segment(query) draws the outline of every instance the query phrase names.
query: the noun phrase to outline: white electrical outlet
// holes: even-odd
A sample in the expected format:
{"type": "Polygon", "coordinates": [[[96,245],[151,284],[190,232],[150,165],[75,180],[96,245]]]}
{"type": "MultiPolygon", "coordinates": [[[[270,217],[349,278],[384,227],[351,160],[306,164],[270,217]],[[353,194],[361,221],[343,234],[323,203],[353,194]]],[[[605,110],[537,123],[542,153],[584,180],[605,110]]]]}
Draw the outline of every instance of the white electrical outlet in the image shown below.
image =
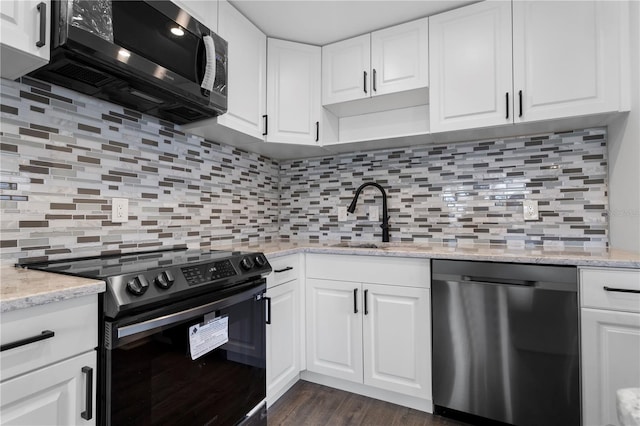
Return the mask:
{"type": "Polygon", "coordinates": [[[338,220],[339,222],[343,222],[347,221],[347,207],[345,206],[338,206],[338,220]]]}
{"type": "Polygon", "coordinates": [[[378,206],[369,206],[368,211],[369,221],[376,222],[380,221],[379,214],[379,210],[378,206]]]}
{"type": "Polygon", "coordinates": [[[124,223],[128,221],[128,199],[122,198],[112,198],[112,223],[124,223]]]}
{"type": "Polygon", "coordinates": [[[537,200],[523,200],[523,220],[528,221],[539,220],[538,204],[537,200]]]}

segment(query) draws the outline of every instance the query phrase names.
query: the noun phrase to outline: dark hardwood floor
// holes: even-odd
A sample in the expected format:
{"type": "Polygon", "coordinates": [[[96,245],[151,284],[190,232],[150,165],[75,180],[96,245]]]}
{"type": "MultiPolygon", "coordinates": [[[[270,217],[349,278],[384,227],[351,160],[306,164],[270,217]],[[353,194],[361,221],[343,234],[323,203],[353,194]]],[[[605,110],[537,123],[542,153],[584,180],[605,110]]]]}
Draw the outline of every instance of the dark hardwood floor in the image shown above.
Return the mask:
{"type": "Polygon", "coordinates": [[[309,425],[336,426],[340,425],[395,426],[465,426],[466,424],[386,402],[304,381],[299,381],[268,410],[268,426],[286,425],[293,426],[309,425]]]}

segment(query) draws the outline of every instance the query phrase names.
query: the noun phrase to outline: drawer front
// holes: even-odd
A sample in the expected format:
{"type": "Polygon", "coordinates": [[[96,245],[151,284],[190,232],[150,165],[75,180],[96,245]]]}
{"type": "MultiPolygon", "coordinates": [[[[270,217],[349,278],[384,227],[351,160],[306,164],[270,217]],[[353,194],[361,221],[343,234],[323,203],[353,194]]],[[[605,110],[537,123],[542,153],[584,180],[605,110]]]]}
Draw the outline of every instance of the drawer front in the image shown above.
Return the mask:
{"type": "Polygon", "coordinates": [[[398,285],[411,287],[430,288],[431,275],[430,270],[430,259],[376,256],[336,255],[308,254],[306,264],[306,276],[312,278],[366,283],[379,284],[398,285]]]}
{"type": "Polygon", "coordinates": [[[592,269],[590,268],[580,268],[581,295],[581,303],[583,307],[626,311],[633,312],[640,312],[640,270],[605,268],[592,269]]]}
{"type": "Polygon", "coordinates": [[[4,345],[32,337],[41,335],[43,331],[53,331],[53,337],[26,344],[0,352],[0,362],[1,366],[0,381],[4,381],[13,377],[82,353],[90,351],[96,348],[98,344],[98,310],[97,295],[91,295],[3,313],[0,322],[0,343],[4,345]]]}
{"type": "Polygon", "coordinates": [[[279,257],[272,259],[268,259],[272,267],[273,271],[267,278],[267,284],[268,288],[276,286],[293,280],[299,277],[300,273],[300,258],[298,254],[294,255],[279,257]]]}

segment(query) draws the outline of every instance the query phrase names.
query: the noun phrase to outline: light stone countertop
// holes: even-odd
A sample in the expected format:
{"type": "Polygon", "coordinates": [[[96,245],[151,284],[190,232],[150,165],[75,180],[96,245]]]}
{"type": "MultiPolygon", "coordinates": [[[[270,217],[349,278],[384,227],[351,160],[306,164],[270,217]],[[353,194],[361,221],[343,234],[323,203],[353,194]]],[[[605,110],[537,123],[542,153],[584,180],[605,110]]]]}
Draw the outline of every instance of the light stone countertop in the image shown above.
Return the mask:
{"type": "Polygon", "coordinates": [[[353,242],[347,243],[336,241],[318,242],[293,240],[257,243],[235,244],[223,243],[212,245],[210,249],[218,249],[248,251],[261,251],[268,255],[270,259],[291,254],[303,253],[343,254],[377,256],[410,257],[430,259],[443,259],[545,264],[579,266],[631,268],[640,269],[640,253],[627,252],[619,250],[585,249],[552,249],[548,248],[522,249],[500,246],[450,246],[416,243],[409,243],[353,242]],[[358,246],[373,244],[378,248],[359,247],[358,246]]]}
{"type": "Polygon", "coordinates": [[[103,281],[19,268],[9,265],[2,265],[0,269],[0,313],[6,312],[73,298],[104,292],[106,287],[103,281]]]}

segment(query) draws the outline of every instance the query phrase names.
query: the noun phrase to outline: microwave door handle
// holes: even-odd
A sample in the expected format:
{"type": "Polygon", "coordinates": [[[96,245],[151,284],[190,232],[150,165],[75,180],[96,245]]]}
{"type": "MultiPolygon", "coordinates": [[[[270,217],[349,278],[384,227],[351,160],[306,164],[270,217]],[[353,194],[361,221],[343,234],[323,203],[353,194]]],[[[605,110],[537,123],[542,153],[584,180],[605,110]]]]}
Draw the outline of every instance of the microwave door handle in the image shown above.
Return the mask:
{"type": "Polygon", "coordinates": [[[215,43],[213,38],[209,35],[205,35],[203,38],[205,49],[206,56],[205,67],[205,71],[201,85],[203,95],[208,96],[213,89],[214,84],[216,76],[216,56],[215,43]]]}

